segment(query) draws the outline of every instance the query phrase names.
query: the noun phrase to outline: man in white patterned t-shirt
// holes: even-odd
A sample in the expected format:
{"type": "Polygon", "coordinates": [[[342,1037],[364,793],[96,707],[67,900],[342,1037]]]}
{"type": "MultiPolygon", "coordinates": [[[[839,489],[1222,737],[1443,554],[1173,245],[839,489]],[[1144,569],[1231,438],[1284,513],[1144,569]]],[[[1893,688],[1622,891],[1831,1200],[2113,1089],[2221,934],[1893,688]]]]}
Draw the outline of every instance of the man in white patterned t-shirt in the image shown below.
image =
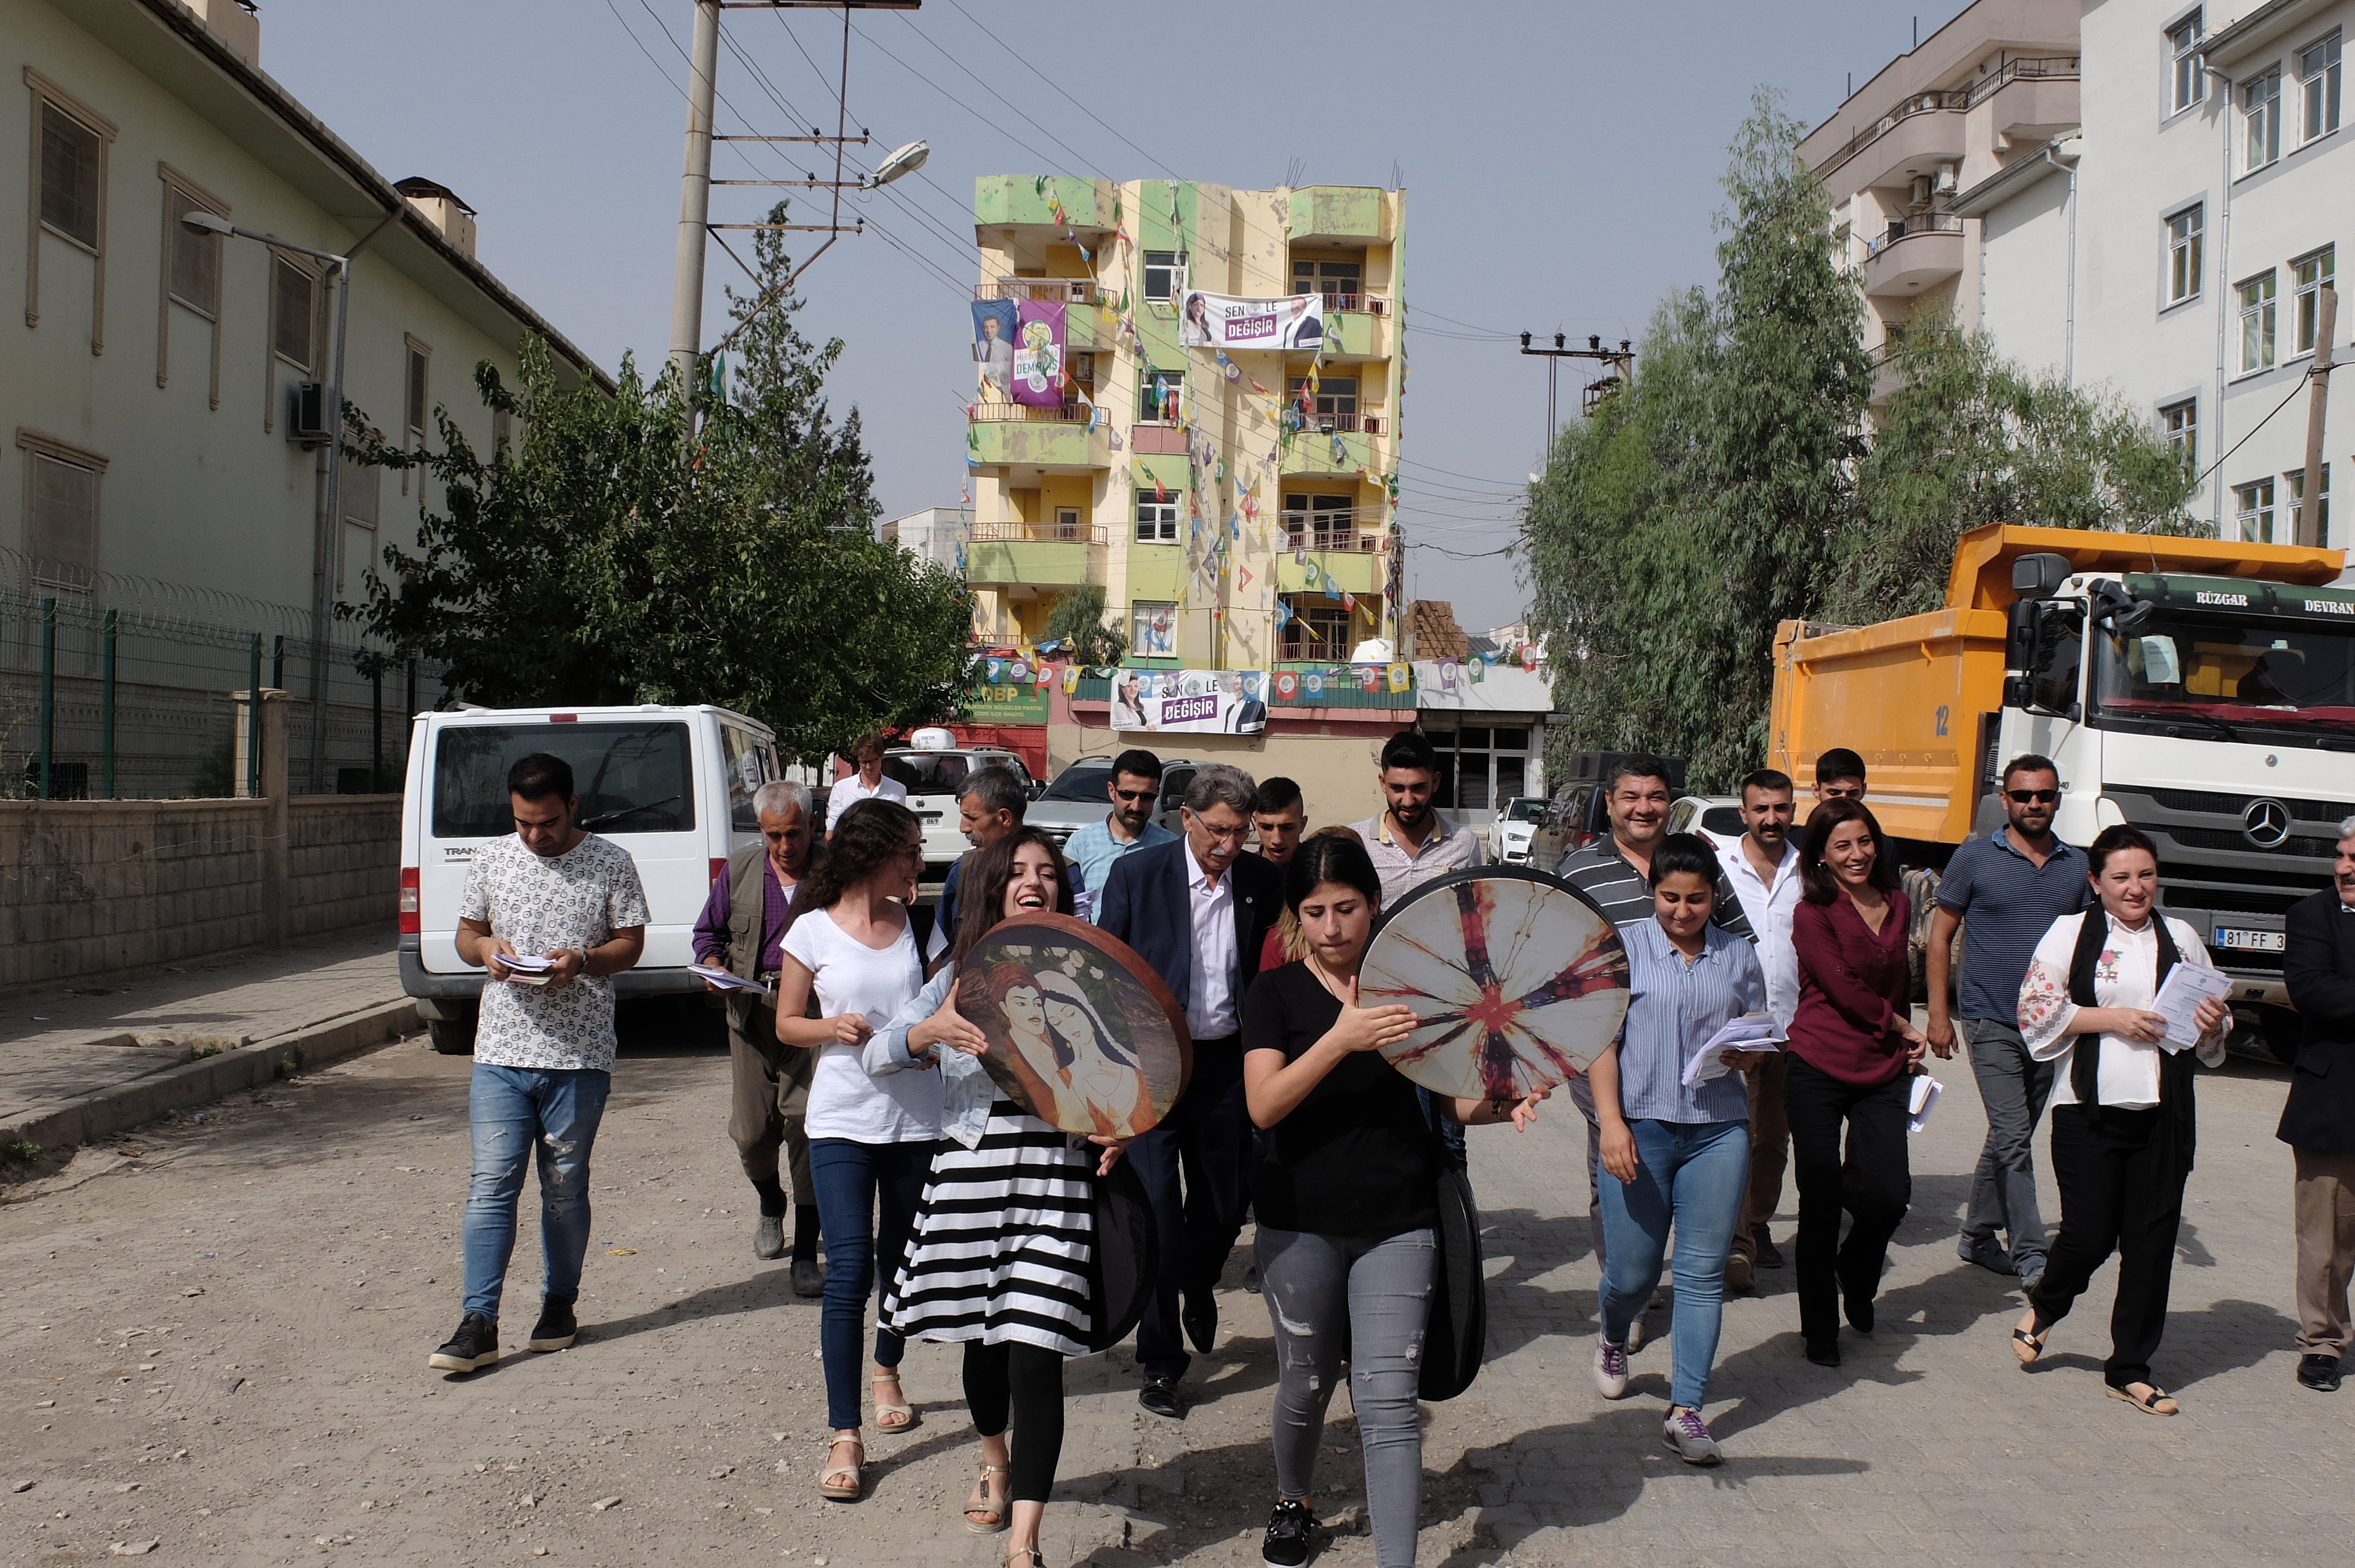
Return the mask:
{"type": "Polygon", "coordinates": [[[497,1319],[526,1169],[538,1150],[545,1276],[541,1313],[527,1342],[533,1351],[565,1350],[578,1333],[574,1307],[590,1233],[590,1156],[605,1102],[616,1051],[613,974],[635,965],[642,952],[649,909],[633,860],[625,850],[577,826],[573,771],[562,758],[536,753],[515,763],[506,779],[517,834],[482,845],[472,863],[460,911],[457,956],[489,971],[480,1007],[470,1100],[472,1181],[464,1225],[465,1295],[462,1325],[428,1361],[433,1369],[466,1373],[497,1360],[497,1319]],[[545,959],[545,965],[511,966],[507,959],[545,959]]]}

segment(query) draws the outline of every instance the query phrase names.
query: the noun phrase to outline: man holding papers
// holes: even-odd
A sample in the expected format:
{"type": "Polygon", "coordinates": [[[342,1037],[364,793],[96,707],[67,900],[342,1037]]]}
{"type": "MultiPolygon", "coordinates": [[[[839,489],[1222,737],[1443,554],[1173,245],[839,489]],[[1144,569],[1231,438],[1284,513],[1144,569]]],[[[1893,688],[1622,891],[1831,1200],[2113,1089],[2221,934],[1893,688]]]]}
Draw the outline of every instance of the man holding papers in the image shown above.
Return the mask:
{"type": "Polygon", "coordinates": [[[2158,870],[2154,842],[2133,826],[2116,825],[2101,832],[2086,852],[2100,907],[2056,920],[2031,956],[2018,1003],[2019,1027],[2032,1058],[2058,1064],[2051,1115],[2051,1161],[2062,1201],[2062,1218],[2041,1279],[2028,1291],[2029,1311],[2012,1331],[2013,1351],[2023,1366],[2036,1361],[2049,1335],[2114,1250],[2120,1258],[2105,1381],[2108,1393],[2147,1414],[2172,1416],[2178,1403],[2152,1380],[2151,1363],[2164,1328],[2183,1197],[2197,1139],[2193,1056],[2211,1066],[2222,1062],[2230,1012],[2211,986],[2172,977],[2186,968],[2215,973],[2205,942],[2189,925],[2157,913],[2158,870]],[[2190,1005],[2190,1040],[2173,1038],[2158,1003],[2173,980],[2170,1008],[2191,987],[2204,991],[2190,1005]]]}
{"type": "Polygon", "coordinates": [[[728,1130],[759,1200],[754,1255],[766,1261],[783,1256],[787,1194],[781,1181],[780,1147],[791,1177],[794,1220],[790,1282],[795,1295],[812,1298],[822,1293],[825,1277],[816,1257],[819,1230],[805,1119],[817,1053],[785,1046],[776,1038],[773,988],[781,962],[782,943],[794,917],[791,903],[812,862],[812,792],[799,783],[778,781],[763,785],[752,797],[764,843],[736,851],[712,888],[693,931],[698,965],[723,970],[750,991],[708,981],[713,991],[725,991],[731,1064],[731,1099],[728,1130]]]}
{"type": "Polygon", "coordinates": [[[1715,1465],[1722,1456],[1701,1414],[1721,1329],[1726,1251],[1743,1200],[1749,1157],[1747,1075],[1771,1055],[1774,1035],[1764,972],[1751,943],[1711,924],[1721,868],[1709,843],[1692,834],[1660,839],[1648,864],[1655,915],[1620,928],[1629,960],[1630,1005],[1620,1038],[1590,1065],[1588,1075],[1600,1127],[1601,1211],[1609,1244],[1601,1294],[1603,1324],[1593,1359],[1597,1386],[1607,1399],[1627,1393],[1628,1333],[1659,1282],[1671,1227],[1675,1234],[1672,1379],[1662,1441],[1688,1464],[1715,1465]]]}
{"type": "Polygon", "coordinates": [[[2329,1393],[2340,1387],[2342,1361],[2355,1338],[2350,1317],[2349,1285],[2355,1264],[2355,816],[2339,824],[2332,887],[2291,906],[2286,920],[2285,979],[2305,1026],[2277,1137],[2292,1146],[2295,1166],[2296,1289],[2299,1318],[2297,1381],[2306,1388],[2329,1393]]]}
{"type": "Polygon", "coordinates": [[[591,1229],[590,1157],[606,1101],[617,1048],[613,975],[638,962],[650,911],[630,853],[579,826],[573,771],[560,757],[535,753],[516,762],[506,776],[515,835],[482,843],[470,864],[455,942],[458,958],[485,969],[470,1090],[471,1185],[463,1224],[464,1293],[462,1324],[428,1360],[434,1370],[464,1373],[496,1362],[499,1312],[526,1172],[538,1156],[545,1274],[541,1311],[527,1340],[532,1351],[564,1351],[578,1333],[574,1311],[591,1229]]]}

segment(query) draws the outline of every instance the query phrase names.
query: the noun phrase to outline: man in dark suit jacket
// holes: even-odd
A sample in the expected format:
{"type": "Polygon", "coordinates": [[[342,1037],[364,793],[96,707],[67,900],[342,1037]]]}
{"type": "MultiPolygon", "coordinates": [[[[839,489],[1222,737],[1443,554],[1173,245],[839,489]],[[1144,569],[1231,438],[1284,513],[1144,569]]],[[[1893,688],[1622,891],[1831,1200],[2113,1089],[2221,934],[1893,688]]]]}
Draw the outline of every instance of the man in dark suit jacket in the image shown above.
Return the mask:
{"type": "Polygon", "coordinates": [[[2292,1146],[2295,1160],[2294,1217],[2297,1251],[2296,1287],[2300,1319],[2298,1383],[2316,1391],[2331,1392],[2340,1387],[2342,1361],[2355,1337],[2348,1307],[2350,1271],[2355,1271],[2355,816],[2340,823],[2334,864],[2334,887],[2292,905],[2286,916],[2285,980],[2305,1026],[2277,1137],[2292,1146]]]}
{"type": "Polygon", "coordinates": [[[1263,860],[1241,852],[1256,792],[1252,777],[1231,766],[1214,763],[1199,769],[1184,794],[1181,839],[1133,852],[1113,863],[1097,911],[1097,925],[1146,959],[1184,1008],[1194,1045],[1188,1088],[1158,1126],[1130,1142],[1126,1153],[1151,1202],[1159,1234],[1160,1272],[1137,1331],[1142,1406],[1171,1419],[1183,1414],[1177,1385],[1191,1361],[1179,1337],[1180,1323],[1199,1351],[1210,1351],[1218,1324],[1214,1290],[1241,1226],[1251,1139],[1241,1070],[1240,1020],[1245,993],[1258,971],[1262,949],[1281,909],[1280,874],[1263,860]]]}

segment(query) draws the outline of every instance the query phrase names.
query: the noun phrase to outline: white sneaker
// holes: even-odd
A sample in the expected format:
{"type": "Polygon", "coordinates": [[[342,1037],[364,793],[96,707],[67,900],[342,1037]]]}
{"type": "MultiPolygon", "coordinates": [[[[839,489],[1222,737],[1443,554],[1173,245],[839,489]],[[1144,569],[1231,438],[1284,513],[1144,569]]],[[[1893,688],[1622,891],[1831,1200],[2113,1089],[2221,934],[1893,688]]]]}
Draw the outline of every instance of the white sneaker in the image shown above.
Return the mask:
{"type": "Polygon", "coordinates": [[[1698,1466],[1715,1466],[1722,1461],[1722,1451],[1696,1410],[1672,1410],[1664,1419],[1663,1442],[1686,1463],[1698,1466]]]}
{"type": "Polygon", "coordinates": [[[1598,1335],[1593,1363],[1595,1383],[1604,1398],[1616,1400],[1625,1395],[1628,1380],[1627,1346],[1614,1344],[1598,1335]]]}

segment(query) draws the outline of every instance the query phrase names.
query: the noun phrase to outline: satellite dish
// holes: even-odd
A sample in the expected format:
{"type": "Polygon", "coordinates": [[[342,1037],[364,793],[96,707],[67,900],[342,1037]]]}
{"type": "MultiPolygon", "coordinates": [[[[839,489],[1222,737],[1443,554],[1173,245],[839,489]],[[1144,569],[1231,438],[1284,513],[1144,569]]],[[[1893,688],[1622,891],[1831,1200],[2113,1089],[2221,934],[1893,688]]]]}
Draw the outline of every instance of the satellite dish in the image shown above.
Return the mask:
{"type": "Polygon", "coordinates": [[[922,166],[929,155],[929,143],[922,139],[900,147],[888,155],[870,176],[870,185],[880,187],[922,166]]]}

